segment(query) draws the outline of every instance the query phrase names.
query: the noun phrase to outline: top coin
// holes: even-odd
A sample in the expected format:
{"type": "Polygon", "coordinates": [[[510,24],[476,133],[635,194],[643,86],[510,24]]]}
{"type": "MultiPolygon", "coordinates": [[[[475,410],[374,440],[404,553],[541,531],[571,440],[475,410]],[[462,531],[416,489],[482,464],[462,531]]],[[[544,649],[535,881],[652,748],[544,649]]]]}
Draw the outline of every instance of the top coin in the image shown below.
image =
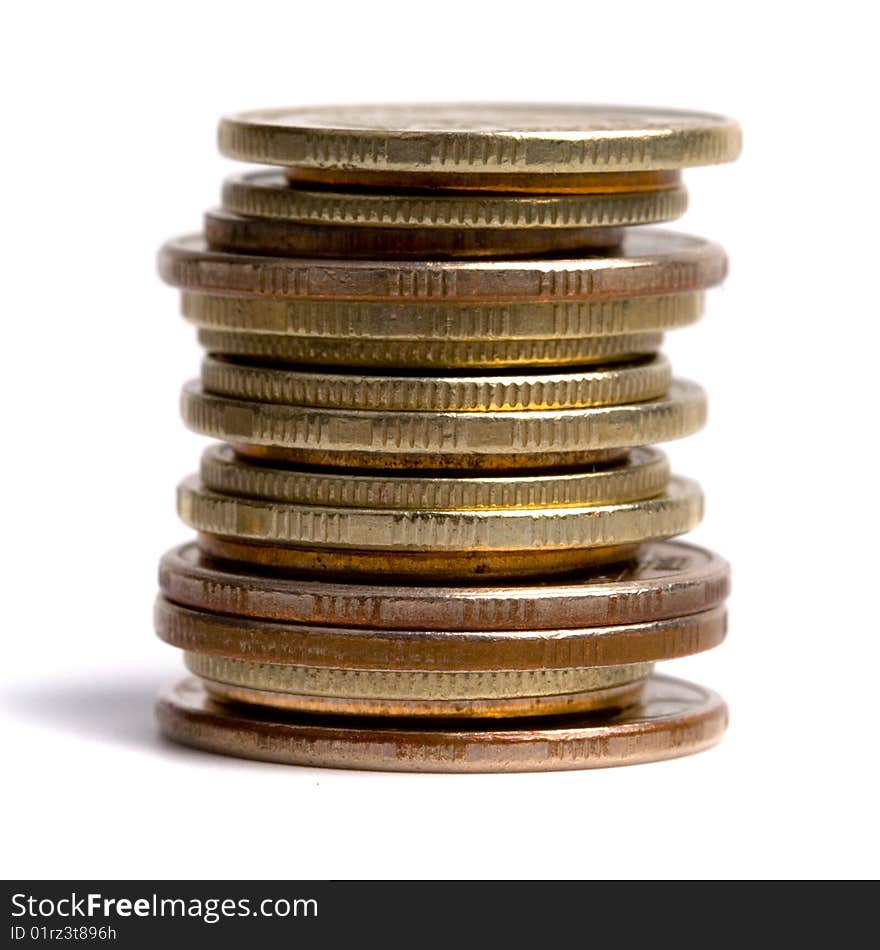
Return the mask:
{"type": "Polygon", "coordinates": [[[741,148],[741,133],[736,121],[715,114],[630,106],[536,103],[401,103],[298,107],[251,111],[222,118],[217,133],[222,154],[243,161],[330,170],[413,173],[422,172],[475,175],[558,174],[672,170],[735,160],[741,148]]]}

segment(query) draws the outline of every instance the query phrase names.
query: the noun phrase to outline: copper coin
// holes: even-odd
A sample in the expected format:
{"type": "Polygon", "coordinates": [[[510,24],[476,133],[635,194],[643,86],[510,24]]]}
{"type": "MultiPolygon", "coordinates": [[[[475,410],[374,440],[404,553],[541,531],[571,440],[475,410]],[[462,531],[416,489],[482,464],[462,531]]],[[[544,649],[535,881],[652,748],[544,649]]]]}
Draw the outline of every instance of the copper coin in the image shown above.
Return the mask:
{"type": "Polygon", "coordinates": [[[726,630],[726,612],[722,605],[684,616],[633,623],[564,629],[429,630],[416,628],[395,630],[380,624],[374,627],[342,627],[264,620],[204,611],[181,606],[160,595],[155,603],[154,620],[157,636],[174,647],[194,652],[262,662],[332,668],[445,671],[559,669],[639,663],[672,659],[713,648],[723,641],[726,630]]]}
{"type": "Polygon", "coordinates": [[[607,767],[668,759],[698,752],[719,742],[727,723],[727,707],[716,693],[686,682],[656,675],[649,679],[641,702],[611,713],[580,714],[535,721],[516,719],[463,725],[408,719],[391,722],[377,718],[322,717],[213,701],[197,679],[189,678],[163,693],[155,708],[162,733],[176,742],[208,751],[271,762],[309,766],[390,771],[467,772],[544,771],[607,767]]]}
{"type": "Polygon", "coordinates": [[[607,688],[556,695],[485,699],[455,700],[410,700],[362,699],[301,695],[239,686],[199,677],[209,695],[221,702],[244,703],[295,712],[340,715],[482,719],[509,718],[528,716],[553,716],[609,709],[623,709],[640,701],[646,680],[607,688]]]}
{"type": "Polygon", "coordinates": [[[652,228],[628,230],[615,256],[497,260],[441,261],[373,261],[262,256],[211,251],[201,235],[188,235],[166,243],[160,250],[158,258],[159,273],[166,282],[181,289],[203,293],[266,295],[275,298],[295,298],[405,302],[549,301],[556,302],[700,291],[721,282],[726,274],[727,260],[720,246],[703,238],[652,228]]]}
{"type": "MultiPolygon", "coordinates": [[[[159,584],[168,599],[192,608],[237,616],[329,626],[372,628],[376,637],[396,630],[473,631],[524,630],[554,630],[641,623],[696,614],[720,606],[729,594],[729,565],[717,554],[681,541],[645,544],[632,562],[561,583],[554,581],[494,585],[426,586],[422,584],[361,584],[301,578],[221,563],[204,555],[194,542],[170,550],[160,561],[159,584]]],[[[552,644],[545,644],[548,656],[553,656],[552,644]]]]}
{"type": "Polygon", "coordinates": [[[206,240],[211,249],[225,252],[300,257],[354,258],[378,260],[389,258],[434,259],[531,257],[552,254],[578,255],[585,252],[608,251],[618,246],[623,238],[620,228],[541,228],[516,230],[496,228],[442,229],[436,228],[380,227],[293,223],[277,219],[247,217],[221,210],[211,210],[204,215],[204,231],[206,240]]]}

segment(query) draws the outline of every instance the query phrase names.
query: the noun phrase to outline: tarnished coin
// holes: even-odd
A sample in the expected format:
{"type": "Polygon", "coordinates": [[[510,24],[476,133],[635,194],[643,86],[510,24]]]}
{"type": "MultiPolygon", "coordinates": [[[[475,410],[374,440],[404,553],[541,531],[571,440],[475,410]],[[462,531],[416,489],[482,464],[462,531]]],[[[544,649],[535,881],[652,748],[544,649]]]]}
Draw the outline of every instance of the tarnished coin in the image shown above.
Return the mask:
{"type": "Polygon", "coordinates": [[[238,215],[310,224],[445,229],[489,228],[518,230],[536,228],[551,229],[608,228],[668,221],[681,216],[687,208],[687,192],[681,187],[619,193],[591,194],[522,194],[415,191],[396,191],[311,189],[292,184],[280,170],[262,170],[237,175],[224,181],[222,196],[223,208],[238,215]]]}
{"type": "Polygon", "coordinates": [[[245,703],[297,712],[336,715],[415,717],[434,717],[446,719],[487,719],[566,715],[612,709],[623,709],[639,701],[644,691],[645,679],[610,687],[580,692],[534,696],[460,700],[450,699],[385,699],[317,696],[274,691],[224,683],[200,677],[200,681],[209,695],[220,702],[245,703]]]}
{"type": "Polygon", "coordinates": [[[600,337],[506,340],[493,339],[458,341],[436,340],[338,339],[262,333],[242,333],[208,329],[198,331],[199,342],[210,353],[312,365],[367,367],[374,369],[480,370],[591,365],[634,360],[658,352],[664,337],[659,332],[600,337]]]}
{"type": "MultiPolygon", "coordinates": [[[[159,595],[154,610],[155,631],[161,640],[188,651],[256,661],[318,667],[366,669],[412,669],[440,671],[558,669],[640,663],[672,659],[708,650],[722,642],[726,633],[726,612],[723,606],[677,617],[630,624],[537,630],[429,630],[417,628],[395,630],[378,622],[376,627],[342,627],[265,620],[204,611],[181,606],[159,595]]],[[[449,612],[454,621],[460,613],[452,602],[449,612]]],[[[255,599],[266,596],[264,590],[257,590],[255,599]]],[[[405,622],[406,617],[396,615],[396,622],[405,622]]],[[[452,599],[455,589],[449,589],[447,597],[452,599]]],[[[265,583],[265,579],[255,579],[254,584],[265,583]]],[[[303,597],[310,584],[305,582],[303,597]]],[[[437,599],[444,595],[435,589],[437,599]]]]}
{"type": "Polygon", "coordinates": [[[278,502],[217,493],[204,488],[198,476],[191,476],[178,487],[178,512],[182,520],[197,531],[232,538],[317,548],[343,548],[391,551],[537,551],[549,549],[579,549],[634,544],[676,536],[696,527],[702,515],[703,497],[698,485],[691,480],[674,476],[660,495],[624,503],[574,507],[431,510],[330,506],[278,502]]]}
{"type": "Polygon", "coordinates": [[[255,689],[325,697],[365,699],[465,700],[517,698],[580,692],[629,684],[645,678],[652,671],[651,663],[579,668],[522,670],[491,670],[460,672],[405,670],[375,670],[325,667],[308,667],[252,661],[187,651],[183,656],[187,668],[196,675],[216,681],[255,689]]]}
{"type": "MultiPolygon", "coordinates": [[[[713,552],[678,541],[646,544],[631,563],[581,578],[498,585],[449,586],[366,584],[307,579],[243,570],[240,565],[218,562],[202,554],[194,542],[167,551],[160,562],[159,585],[167,599],[194,609],[241,617],[332,627],[370,628],[364,638],[376,637],[376,655],[381,655],[389,638],[401,648],[391,631],[548,631],[648,623],[693,615],[720,607],[730,592],[729,564],[713,552]]],[[[546,652],[547,664],[570,649],[579,659],[562,665],[588,665],[589,647],[569,647],[565,640],[538,635],[535,649],[546,652]]],[[[616,653],[608,655],[607,663],[627,661],[616,653]]],[[[464,658],[465,647],[459,645],[456,652],[464,658]]],[[[654,658],[649,652],[635,660],[654,658]]],[[[331,649],[343,649],[339,639],[331,649]]],[[[320,662],[310,653],[308,663],[320,662]]],[[[677,634],[670,633],[670,643],[676,642],[677,634]]],[[[640,639],[629,638],[634,647],[640,639]]],[[[367,666],[380,662],[363,660],[367,666]]],[[[599,637],[596,644],[610,642],[599,637]]],[[[470,658],[467,663],[486,662],[470,658]]]]}
{"type": "Polygon", "coordinates": [[[611,252],[622,243],[622,231],[617,228],[553,228],[511,229],[354,226],[294,223],[282,219],[247,217],[222,210],[212,210],[204,214],[204,233],[208,246],[214,250],[268,255],[367,259],[488,258],[532,257],[550,254],[558,256],[578,256],[583,253],[611,252]]]}
{"type": "Polygon", "coordinates": [[[661,397],[668,391],[672,378],[670,363],[660,355],[628,363],[548,373],[472,375],[346,373],[304,369],[293,366],[274,366],[208,355],[202,361],[201,378],[204,391],[244,400],[331,409],[415,412],[489,412],[572,409],[633,403],[661,397]]]}
{"type": "Polygon", "coordinates": [[[186,292],[181,295],[183,316],[198,326],[210,330],[273,334],[325,339],[331,347],[354,341],[379,345],[383,341],[405,341],[411,344],[464,342],[569,340],[671,330],[693,324],[703,312],[704,294],[697,292],[580,301],[463,303],[422,301],[391,301],[380,303],[367,301],[288,299],[269,297],[186,292]]]}
{"type": "Polygon", "coordinates": [[[213,702],[197,679],[189,678],[164,693],[157,704],[157,716],[163,733],[175,742],[220,753],[286,764],[396,771],[486,772],[581,769],[640,763],[687,755],[717,744],[727,724],[727,708],[717,694],[686,682],[655,675],[649,679],[641,702],[616,713],[563,717],[554,721],[524,725],[522,721],[442,726],[403,719],[392,722],[373,719],[345,720],[213,702]]]}
{"type": "Polygon", "coordinates": [[[669,478],[669,465],[665,455],[656,448],[642,447],[634,449],[627,460],[615,466],[595,466],[581,470],[519,477],[510,475],[483,477],[464,475],[440,477],[397,476],[381,473],[345,473],[307,469],[280,468],[253,464],[238,458],[228,445],[212,444],[202,455],[200,471],[202,483],[211,492],[292,504],[332,507],[356,507],[373,509],[450,510],[463,509],[478,510],[574,507],[624,503],[658,496],[666,489],[669,478]]]}
{"type": "Polygon", "coordinates": [[[713,114],[666,109],[596,104],[520,103],[473,103],[382,104],[298,107],[252,111],[223,117],[218,132],[220,152],[229,157],[253,163],[300,166],[305,168],[479,175],[487,174],[612,172],[673,169],[731,161],[737,157],[742,143],[739,127],[733,120],[713,114]]]}
{"type": "Polygon", "coordinates": [[[375,548],[293,545],[201,532],[198,536],[199,546],[211,556],[249,566],[253,569],[295,573],[300,576],[336,576],[342,578],[357,578],[364,582],[444,584],[481,581],[497,583],[544,576],[570,575],[612,564],[622,564],[633,559],[638,552],[638,543],[607,545],[507,549],[375,548]]]}
{"type": "Polygon", "coordinates": [[[241,454],[257,457],[277,457],[295,463],[371,468],[491,470],[525,468],[535,470],[551,465],[581,465],[618,457],[628,448],[678,439],[699,429],[705,420],[706,405],[703,390],[695,384],[677,380],[662,398],[624,405],[550,411],[456,412],[389,412],[298,406],[240,400],[205,392],[198,382],[189,382],[182,392],[181,411],[185,422],[192,430],[232,443],[241,454]]]}
{"type": "Polygon", "coordinates": [[[191,235],[168,242],[159,250],[159,273],[168,284],[192,291],[224,294],[237,293],[296,298],[401,302],[405,301],[514,302],[537,301],[555,302],[701,291],[720,282],[726,273],[726,257],[720,246],[705,239],[658,229],[636,229],[627,231],[617,255],[596,257],[450,261],[375,261],[258,256],[209,250],[202,235],[191,235]]]}

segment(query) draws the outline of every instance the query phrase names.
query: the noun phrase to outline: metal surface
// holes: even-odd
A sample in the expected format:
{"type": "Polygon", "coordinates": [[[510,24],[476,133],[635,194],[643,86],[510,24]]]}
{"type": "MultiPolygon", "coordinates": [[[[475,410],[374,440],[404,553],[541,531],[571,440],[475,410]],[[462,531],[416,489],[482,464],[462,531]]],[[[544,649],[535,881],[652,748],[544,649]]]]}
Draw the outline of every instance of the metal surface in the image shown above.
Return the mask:
{"type": "Polygon", "coordinates": [[[185,385],[180,408],[185,422],[194,431],[232,443],[243,455],[270,457],[250,447],[268,446],[289,451],[279,454],[288,462],[370,468],[452,469],[491,470],[526,468],[536,471],[552,465],[581,465],[622,457],[627,448],[672,440],[699,430],[705,420],[706,406],[704,391],[694,383],[676,380],[665,397],[618,406],[548,411],[460,412],[388,412],[346,409],[329,409],[247,401],[206,393],[197,381],[185,385]]]}
{"type": "Polygon", "coordinates": [[[392,103],[380,104],[299,107],[259,110],[223,117],[218,130],[219,148],[224,155],[248,162],[329,169],[480,174],[603,172],[673,169],[732,161],[740,151],[740,129],[733,120],[713,114],[664,109],[594,104],[523,103],[392,103]]]}
{"type": "Polygon", "coordinates": [[[720,282],[726,274],[727,258],[719,245],[701,238],[653,228],[630,230],[625,234],[618,255],[554,259],[442,261],[372,261],[261,256],[210,251],[202,235],[188,235],[168,242],[159,250],[158,263],[160,275],[167,283],[185,290],[212,293],[240,293],[286,298],[380,301],[515,302],[538,301],[556,302],[701,291],[720,282]]]}
{"type": "Polygon", "coordinates": [[[204,391],[237,399],[330,409],[417,412],[488,412],[571,409],[632,403],[661,397],[668,391],[672,378],[670,363],[661,355],[626,363],[550,373],[467,375],[397,373],[392,375],[309,370],[294,366],[267,366],[257,362],[208,355],[202,361],[201,378],[204,391]]]}
{"type": "Polygon", "coordinates": [[[535,723],[521,720],[502,721],[484,725],[430,724],[417,720],[355,719],[291,714],[240,705],[225,705],[212,701],[199,681],[189,678],[163,694],[157,705],[157,716],[163,733],[176,742],[219,753],[286,764],[374,770],[452,772],[503,772],[558,770],[605,767],[668,759],[704,750],[718,742],[727,724],[727,707],[715,693],[685,682],[655,675],[648,681],[642,702],[618,712],[567,716],[535,723]]]}
{"type": "MultiPolygon", "coordinates": [[[[730,571],[727,562],[715,553],[680,541],[646,544],[632,563],[562,582],[554,580],[502,585],[398,585],[324,581],[262,572],[216,561],[202,554],[194,542],[167,551],[160,562],[159,587],[170,600],[189,607],[235,616],[326,626],[365,628],[381,643],[385,637],[398,641],[391,631],[546,631],[648,623],[693,615],[719,607],[730,593],[730,571]]],[[[546,650],[549,663],[556,652],[572,649],[566,641],[556,645],[553,637],[540,635],[535,649],[546,650]]],[[[597,631],[595,644],[610,642],[597,631]]],[[[674,630],[669,641],[677,642],[674,630]]]]}
{"type": "Polygon", "coordinates": [[[180,649],[232,658],[318,667],[391,670],[412,669],[441,671],[559,669],[649,662],[672,659],[710,649],[723,641],[726,631],[726,613],[723,606],[683,616],[632,624],[539,630],[430,630],[417,628],[396,630],[378,623],[369,627],[344,627],[263,620],[195,610],[175,604],[160,595],[154,609],[155,630],[160,639],[180,649]]]}

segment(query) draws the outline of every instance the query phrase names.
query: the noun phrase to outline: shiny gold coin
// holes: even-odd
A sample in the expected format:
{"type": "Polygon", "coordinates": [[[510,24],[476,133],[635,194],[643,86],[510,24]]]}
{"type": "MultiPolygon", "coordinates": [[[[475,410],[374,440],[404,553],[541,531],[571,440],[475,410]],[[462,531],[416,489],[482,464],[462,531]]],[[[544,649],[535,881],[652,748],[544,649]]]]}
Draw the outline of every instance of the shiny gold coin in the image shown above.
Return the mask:
{"type": "Polygon", "coordinates": [[[474,343],[561,340],[581,341],[590,338],[670,330],[693,324],[703,314],[704,294],[696,292],[597,300],[519,303],[493,302],[466,304],[451,302],[386,302],[319,300],[197,293],[186,291],[181,295],[183,316],[198,326],[209,330],[272,334],[323,339],[331,346],[359,343],[379,346],[384,341],[424,345],[458,342],[474,343]]]}
{"type": "MultiPolygon", "coordinates": [[[[358,649],[368,650],[363,665],[380,665],[384,651],[408,650],[416,642],[406,634],[402,642],[393,631],[441,631],[436,648],[420,662],[443,665],[446,648],[444,631],[552,631],[648,623],[691,616],[720,607],[730,592],[730,566],[714,552],[680,541],[645,544],[632,562],[569,580],[546,580],[519,584],[434,586],[423,583],[401,585],[334,582],[252,571],[207,557],[194,542],[169,550],[160,561],[159,584],[167,599],[191,608],[239,617],[318,625],[331,637],[330,627],[369,628],[358,649]],[[375,638],[376,653],[369,652],[368,638],[375,638]]],[[[547,659],[544,665],[561,665],[555,657],[572,655],[564,666],[589,665],[596,662],[628,662],[617,637],[598,631],[590,646],[570,646],[567,637],[521,634],[523,642],[535,642],[532,648],[547,659]],[[600,660],[587,659],[595,649],[600,660]]],[[[685,655],[690,626],[658,633],[660,643],[668,635],[670,644],[678,644],[668,656],[649,652],[629,657],[634,661],[685,655]]],[[[486,664],[478,633],[472,647],[466,646],[468,639],[456,640],[455,656],[465,664],[486,664]]],[[[655,644],[654,634],[626,633],[625,642],[635,650],[645,637],[655,644]]],[[[301,643],[310,663],[319,664],[312,649],[299,635],[293,643],[301,643]]],[[[328,651],[344,651],[345,637],[329,641],[328,651]]],[[[695,643],[704,643],[703,634],[693,633],[695,643]]],[[[515,666],[513,658],[507,657],[506,666],[515,666]]],[[[499,648],[495,641],[489,646],[493,653],[499,648]]]]}
{"type": "Polygon", "coordinates": [[[498,374],[478,376],[343,373],[274,366],[208,355],[202,361],[201,378],[204,391],[243,400],[320,408],[325,410],[340,409],[413,412],[489,412],[572,409],[633,403],[661,397],[668,391],[672,378],[671,366],[662,354],[627,364],[571,370],[560,373],[498,374]]]}
{"type": "Polygon", "coordinates": [[[473,370],[531,368],[546,366],[586,365],[630,361],[657,353],[662,343],[662,333],[646,333],[602,337],[560,338],[544,340],[499,340],[491,339],[470,341],[337,339],[261,333],[242,333],[203,329],[198,332],[199,343],[211,353],[309,365],[323,365],[382,369],[473,370]]]}
{"type": "Polygon", "coordinates": [[[396,191],[310,189],[293,185],[281,171],[263,170],[235,175],[224,182],[222,196],[223,208],[238,215],[310,224],[387,227],[414,227],[438,229],[532,229],[613,228],[630,225],[656,223],[681,217],[687,207],[687,193],[683,187],[625,193],[540,195],[466,192],[396,191]]]}
{"type": "Polygon", "coordinates": [[[622,243],[622,231],[617,228],[566,228],[502,229],[472,228],[468,229],[353,226],[314,224],[299,224],[279,219],[247,217],[220,210],[211,210],[204,215],[204,235],[211,250],[281,256],[379,259],[394,258],[421,259],[534,257],[550,254],[558,256],[578,256],[582,253],[610,252],[622,243]]]}
{"type": "MultiPolygon", "coordinates": [[[[196,610],[181,606],[160,595],[155,602],[154,619],[156,633],[164,642],[187,651],[256,661],[320,667],[452,671],[507,669],[560,669],[650,662],[675,658],[705,651],[723,642],[727,628],[725,607],[718,605],[702,612],[640,623],[542,630],[429,630],[417,628],[395,630],[383,625],[383,617],[378,617],[375,627],[345,627],[274,621],[196,610]]],[[[454,621],[459,614],[455,587],[444,592],[434,589],[434,595],[451,603],[448,612],[454,621]]],[[[265,599],[265,578],[254,577],[254,601],[265,599]]],[[[242,589],[238,609],[247,608],[247,589],[242,589]]],[[[302,582],[303,599],[314,582],[302,582]]],[[[406,617],[395,615],[394,622],[406,622],[406,617]]],[[[229,576],[215,570],[213,577],[229,576]]]]}
{"type": "Polygon", "coordinates": [[[402,103],[297,107],[259,110],[223,117],[218,130],[220,151],[226,156],[248,162],[312,168],[396,172],[487,174],[612,172],[673,169],[731,161],[740,153],[741,133],[735,121],[714,114],[655,108],[593,104],[523,103],[475,103],[402,103]]]}
{"type": "Polygon", "coordinates": [[[698,430],[705,420],[705,395],[694,383],[675,381],[664,398],[618,406],[550,411],[463,412],[386,412],[317,408],[245,401],[204,392],[199,382],[189,382],[182,391],[181,410],[186,424],[195,431],[232,443],[242,455],[271,455],[278,448],[286,461],[323,465],[424,469],[460,469],[483,470],[591,464],[627,448],[663,442],[684,436],[698,430]],[[260,447],[271,447],[271,452],[261,453],[260,447]]]}
{"type": "Polygon", "coordinates": [[[358,550],[453,552],[578,549],[633,544],[676,536],[694,528],[701,518],[703,501],[699,486],[691,480],[673,476],[662,495],[626,503],[580,507],[489,509],[479,510],[425,510],[305,505],[245,498],[205,490],[197,476],[191,476],[178,487],[178,513],[184,522],[198,531],[230,538],[315,548],[352,548],[358,550]]]}
{"type": "Polygon", "coordinates": [[[242,660],[212,655],[186,652],[183,659],[190,672],[210,680],[253,689],[346,699],[431,700],[467,700],[517,698],[589,691],[628,684],[644,679],[651,672],[652,664],[648,663],[601,667],[541,670],[446,672],[403,670],[366,670],[320,667],[307,667],[242,660]]]}
{"type": "Polygon", "coordinates": [[[243,703],[302,713],[333,715],[420,717],[475,719],[515,718],[526,716],[554,716],[625,708],[639,701],[643,693],[646,680],[639,680],[618,686],[557,695],[459,700],[379,699],[316,696],[257,689],[214,681],[201,677],[201,682],[209,696],[220,702],[243,703]]]}
{"type": "Polygon", "coordinates": [[[610,564],[621,564],[632,560],[638,552],[639,544],[584,547],[546,548],[532,551],[475,549],[466,550],[366,549],[343,547],[292,545],[254,541],[209,533],[199,533],[198,542],[205,554],[259,570],[267,569],[277,572],[293,572],[302,576],[331,576],[357,578],[363,582],[438,583],[495,582],[581,572],[610,564]]]}
{"type": "Polygon", "coordinates": [[[605,767],[674,758],[706,749],[719,741],[727,723],[727,708],[718,695],[692,684],[656,674],[649,679],[641,702],[618,712],[565,717],[536,724],[518,720],[481,725],[428,725],[422,721],[324,718],[214,702],[196,679],[190,677],[161,695],[156,708],[160,728],[167,737],[182,744],[219,753],[286,764],[396,771],[483,772],[539,771],[605,767]]]}
{"type": "Polygon", "coordinates": [[[225,294],[236,293],[295,298],[386,301],[396,303],[411,301],[508,302],[542,301],[555,302],[701,291],[720,282],[726,273],[726,257],[719,245],[701,238],[652,228],[627,230],[618,255],[568,259],[476,260],[464,261],[377,261],[295,258],[234,254],[210,250],[201,235],[191,235],[168,242],[159,250],[159,273],[166,282],[185,290],[225,294]]]}
{"type": "Polygon", "coordinates": [[[229,446],[215,443],[203,452],[200,471],[202,483],[210,492],[302,505],[380,509],[445,510],[466,509],[475,510],[553,508],[625,503],[657,496],[666,489],[670,477],[667,458],[656,448],[641,447],[634,449],[626,461],[611,467],[594,467],[580,471],[531,475],[527,477],[508,476],[478,477],[465,475],[448,477],[393,476],[380,473],[344,473],[305,469],[276,468],[253,464],[238,458],[229,446]]]}

